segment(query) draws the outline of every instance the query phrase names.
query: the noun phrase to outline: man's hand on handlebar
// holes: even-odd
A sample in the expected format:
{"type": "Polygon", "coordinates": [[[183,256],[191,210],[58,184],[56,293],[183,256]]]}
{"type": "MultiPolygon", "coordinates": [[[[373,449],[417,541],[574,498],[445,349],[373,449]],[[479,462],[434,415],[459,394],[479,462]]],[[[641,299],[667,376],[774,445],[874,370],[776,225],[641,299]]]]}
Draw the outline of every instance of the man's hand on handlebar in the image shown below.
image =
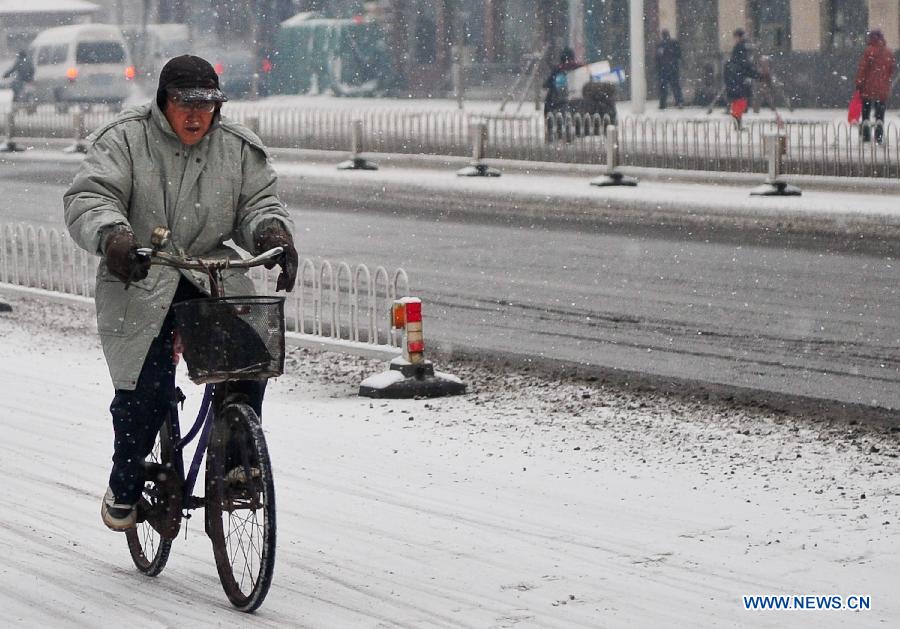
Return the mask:
{"type": "Polygon", "coordinates": [[[265,268],[272,269],[277,263],[282,269],[276,283],[276,291],[284,290],[288,292],[293,290],[298,269],[299,257],[290,234],[280,223],[272,222],[265,226],[256,237],[256,245],[258,250],[263,251],[279,247],[283,249],[282,253],[265,264],[265,268]]]}
{"type": "Polygon", "coordinates": [[[138,247],[132,232],[127,226],[121,225],[113,228],[106,237],[104,247],[107,268],[112,275],[126,284],[145,279],[149,273],[150,261],[148,257],[138,255],[138,247]]]}

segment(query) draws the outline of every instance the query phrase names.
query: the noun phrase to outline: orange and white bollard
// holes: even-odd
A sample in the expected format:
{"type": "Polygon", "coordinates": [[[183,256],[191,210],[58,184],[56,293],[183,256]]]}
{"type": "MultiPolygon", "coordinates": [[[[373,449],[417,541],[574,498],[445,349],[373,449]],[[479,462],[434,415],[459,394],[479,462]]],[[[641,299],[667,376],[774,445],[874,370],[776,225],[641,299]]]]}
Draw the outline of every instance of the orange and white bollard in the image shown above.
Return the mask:
{"type": "Polygon", "coordinates": [[[412,364],[420,364],[425,362],[424,355],[424,337],[422,325],[422,301],[418,298],[408,297],[395,301],[392,305],[392,331],[402,337],[403,356],[405,360],[412,364]]]}
{"type": "Polygon", "coordinates": [[[433,363],[425,359],[424,352],[425,348],[422,315],[422,303],[419,298],[407,297],[393,301],[391,311],[391,331],[395,342],[400,341],[404,353],[392,360],[388,371],[365,379],[360,386],[359,395],[376,398],[397,398],[434,397],[463,394],[467,386],[459,379],[451,374],[435,371],[433,363]]]}

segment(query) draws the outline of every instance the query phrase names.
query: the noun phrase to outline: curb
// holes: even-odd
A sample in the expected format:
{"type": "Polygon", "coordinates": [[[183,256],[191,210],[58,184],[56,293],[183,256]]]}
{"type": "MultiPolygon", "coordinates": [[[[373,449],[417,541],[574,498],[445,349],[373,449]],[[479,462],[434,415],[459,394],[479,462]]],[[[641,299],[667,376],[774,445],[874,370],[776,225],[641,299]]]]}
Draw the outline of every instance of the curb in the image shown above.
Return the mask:
{"type": "MultiPolygon", "coordinates": [[[[900,425],[897,408],[848,403],[830,399],[788,394],[692,379],[683,379],[598,365],[591,365],[531,355],[461,348],[459,344],[431,340],[429,344],[430,352],[444,361],[468,362],[477,366],[504,369],[511,367],[533,371],[546,377],[576,379],[641,392],[649,392],[702,402],[717,401],[758,407],[781,413],[787,413],[817,421],[833,419],[843,421],[863,421],[888,428],[900,425]]],[[[289,345],[321,351],[333,351],[372,359],[389,360],[400,353],[398,348],[386,349],[347,341],[334,341],[326,338],[287,332],[285,338],[289,345]]],[[[45,300],[73,307],[92,309],[92,298],[0,283],[0,294],[45,300]]]]}
{"type": "MultiPolygon", "coordinates": [[[[767,173],[745,173],[620,166],[622,172],[646,181],[728,185],[753,187],[765,179],[767,173]]],[[[871,194],[900,194],[900,180],[889,178],[841,177],[834,176],[785,175],[785,179],[807,190],[866,193],[871,194]]],[[[563,175],[581,178],[595,177],[603,171],[603,165],[515,160],[485,159],[487,163],[495,166],[505,173],[563,175]]],[[[449,156],[422,154],[404,154],[364,152],[380,163],[403,168],[420,168],[432,170],[456,170],[471,163],[471,157],[449,156]]],[[[293,163],[309,161],[324,163],[337,163],[346,158],[350,151],[335,151],[295,148],[275,148],[270,150],[273,156],[293,163]]]]}

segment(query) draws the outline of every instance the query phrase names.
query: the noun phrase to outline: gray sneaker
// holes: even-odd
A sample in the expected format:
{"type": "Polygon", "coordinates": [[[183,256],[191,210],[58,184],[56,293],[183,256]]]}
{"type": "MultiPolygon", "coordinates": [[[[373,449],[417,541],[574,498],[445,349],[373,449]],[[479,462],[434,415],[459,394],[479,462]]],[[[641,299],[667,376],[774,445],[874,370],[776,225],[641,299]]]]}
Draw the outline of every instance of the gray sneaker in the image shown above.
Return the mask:
{"type": "Polygon", "coordinates": [[[101,516],[104,524],[113,531],[122,532],[136,527],[136,505],[118,504],[111,489],[108,487],[101,503],[101,516]]]}

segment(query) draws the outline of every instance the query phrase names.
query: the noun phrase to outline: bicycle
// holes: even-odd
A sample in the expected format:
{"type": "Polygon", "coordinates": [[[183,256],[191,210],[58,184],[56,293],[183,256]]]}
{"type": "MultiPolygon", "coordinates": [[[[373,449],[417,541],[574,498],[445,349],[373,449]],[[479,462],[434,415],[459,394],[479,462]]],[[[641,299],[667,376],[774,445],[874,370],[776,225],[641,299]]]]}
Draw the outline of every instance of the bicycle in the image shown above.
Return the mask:
{"type": "Polygon", "coordinates": [[[152,237],[153,248],[140,248],[137,255],[149,257],[151,263],[208,273],[212,297],[175,303],[176,328],[181,341],[191,381],[206,385],[198,416],[187,434],[182,438],[177,405],[186,399],[178,387],[149,458],[145,463],[145,484],[137,510],[137,527],[125,532],[132,560],[139,571],[149,576],[159,575],[167,563],[172,543],[191,510],[205,508],[205,531],[211,540],[219,579],[230,602],[241,611],[252,612],[260,606],[268,593],[274,568],[276,533],[275,499],[272,467],[259,419],[244,397],[231,391],[231,382],[241,379],[261,379],[281,375],[284,364],[284,297],[225,297],[222,272],[228,269],[245,269],[264,264],[283,251],[278,247],[246,260],[190,258],[161,251],[168,243],[169,231],[158,227],[152,237]],[[192,495],[204,453],[206,457],[204,497],[192,495]],[[250,351],[228,351],[238,341],[244,342],[255,333],[259,338],[250,351]],[[185,475],[184,450],[196,438],[200,439],[185,475]]]}

